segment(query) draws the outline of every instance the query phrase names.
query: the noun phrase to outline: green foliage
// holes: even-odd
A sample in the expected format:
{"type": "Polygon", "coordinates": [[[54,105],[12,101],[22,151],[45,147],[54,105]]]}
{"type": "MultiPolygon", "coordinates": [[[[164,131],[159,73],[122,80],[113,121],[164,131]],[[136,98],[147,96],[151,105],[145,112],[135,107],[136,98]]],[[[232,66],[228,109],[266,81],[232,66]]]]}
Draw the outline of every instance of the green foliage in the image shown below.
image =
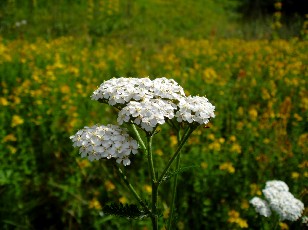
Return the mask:
{"type": "Polygon", "coordinates": [[[169,179],[171,179],[176,175],[178,175],[184,173],[186,171],[193,170],[200,167],[201,166],[185,166],[187,167],[182,167],[177,170],[167,172],[166,176],[164,177],[163,178],[162,182],[166,182],[171,180],[169,179]]]}
{"type": "Polygon", "coordinates": [[[140,209],[137,205],[129,204],[116,203],[112,203],[112,204],[104,206],[103,209],[104,214],[109,215],[114,215],[119,217],[126,218],[140,219],[145,218],[147,217],[146,212],[140,209]]]}
{"type": "Polygon", "coordinates": [[[226,15],[230,16],[233,12],[223,9],[228,7],[227,1],[209,1],[205,3],[201,0],[189,2],[183,0],[175,2],[169,1],[159,1],[153,0],[149,1],[139,0],[135,1],[127,0],[123,1],[117,0],[98,0],[62,1],[60,5],[57,1],[19,1],[11,0],[2,3],[0,6],[0,34],[8,38],[26,37],[28,39],[32,39],[38,36],[38,35],[48,39],[65,35],[82,36],[88,35],[95,38],[103,36],[116,37],[126,40],[133,40],[168,41],[173,38],[178,36],[195,37],[207,37],[219,35],[227,37],[231,30],[235,30],[235,25],[231,23],[226,15]],[[19,24],[26,19],[26,24],[19,24]],[[144,36],[147,34],[152,36],[144,36]]]}

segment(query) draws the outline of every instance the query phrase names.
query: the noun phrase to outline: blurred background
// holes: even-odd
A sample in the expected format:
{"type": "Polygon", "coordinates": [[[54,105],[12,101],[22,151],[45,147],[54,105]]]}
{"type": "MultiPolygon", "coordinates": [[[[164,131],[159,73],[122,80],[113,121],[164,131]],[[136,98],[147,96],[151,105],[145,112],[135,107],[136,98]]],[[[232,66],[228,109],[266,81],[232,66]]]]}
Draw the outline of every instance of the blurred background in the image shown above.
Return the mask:
{"type": "MultiPolygon", "coordinates": [[[[97,124],[115,124],[117,113],[109,106],[90,100],[91,93],[105,80],[115,77],[166,77],[175,79],[184,88],[187,95],[205,95],[216,107],[216,118],[212,120],[209,129],[199,128],[190,139],[182,154],[182,167],[190,168],[180,174],[174,226],[178,229],[259,229],[263,226],[269,230],[270,223],[257,216],[249,201],[254,196],[262,196],[262,190],[268,180],[284,180],[289,186],[291,192],[307,206],[308,100],[307,84],[308,44],[308,6],[305,0],[196,0],[192,1],[176,0],[0,0],[0,229],[152,229],[149,220],[126,219],[105,215],[101,208],[112,202],[127,204],[136,203],[122,182],[109,161],[90,162],[81,158],[77,150],[73,148],[69,137],[85,126],[97,124]]],[[[143,154],[138,154],[132,160],[132,165],[124,168],[131,182],[141,182],[134,185],[142,198],[149,200],[151,192],[149,174],[143,154]]],[[[176,136],[165,126],[154,140],[155,164],[160,171],[176,146],[176,136]]],[[[165,222],[169,213],[170,183],[164,183],[161,189],[159,200],[162,218],[165,222]]],[[[279,222],[279,229],[303,229],[303,223],[279,222]]]]}

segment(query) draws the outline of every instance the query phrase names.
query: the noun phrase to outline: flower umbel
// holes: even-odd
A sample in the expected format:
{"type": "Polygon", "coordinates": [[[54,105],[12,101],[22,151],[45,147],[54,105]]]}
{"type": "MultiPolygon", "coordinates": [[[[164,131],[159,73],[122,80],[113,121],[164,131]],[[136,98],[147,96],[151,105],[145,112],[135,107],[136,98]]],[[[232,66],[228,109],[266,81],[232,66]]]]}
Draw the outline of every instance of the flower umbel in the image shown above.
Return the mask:
{"type": "Polygon", "coordinates": [[[304,208],[304,204],[299,200],[294,197],[289,191],[289,187],[282,181],[275,180],[266,182],[266,187],[262,190],[265,197],[267,201],[261,199],[255,196],[250,202],[255,208],[258,213],[264,216],[269,217],[272,211],[278,214],[281,221],[286,220],[294,221],[298,220],[301,216],[303,212],[304,208]]]}
{"type": "Polygon", "coordinates": [[[172,119],[176,117],[177,121],[195,125],[207,124],[211,118],[215,117],[214,113],[215,107],[210,103],[206,97],[192,96],[186,97],[183,88],[176,82],[172,79],[162,78],[158,78],[152,81],[148,78],[114,78],[104,82],[100,86],[97,90],[95,90],[91,98],[98,101],[103,102],[120,109],[117,120],[120,126],[125,122],[132,122],[136,124],[141,128],[147,132],[151,132],[160,124],[164,124],[167,119],[172,119]]]}
{"type": "Polygon", "coordinates": [[[169,101],[164,100],[160,99],[147,99],[140,102],[131,101],[130,103],[119,112],[117,121],[120,125],[131,120],[134,123],[141,126],[141,128],[148,132],[152,132],[155,127],[159,124],[165,124],[165,118],[172,119],[174,116],[174,105],[169,101]]]}
{"type": "Polygon", "coordinates": [[[178,100],[185,95],[182,87],[172,79],[162,78],[158,78],[152,81],[148,78],[126,78],[123,77],[119,78],[113,78],[102,83],[98,89],[94,91],[92,97],[91,95],[92,100],[100,100],[106,101],[109,105],[116,106],[126,104],[131,101],[140,101],[145,99],[156,98],[166,99],[173,100],[178,100]]]}
{"type": "Polygon", "coordinates": [[[80,147],[80,153],[82,157],[88,157],[89,161],[98,160],[104,158],[110,159],[111,158],[116,158],[117,164],[122,162],[124,166],[131,164],[130,159],[128,158],[131,153],[135,154],[137,153],[138,145],[137,141],[132,138],[128,135],[127,130],[115,125],[110,125],[105,126],[101,125],[95,125],[91,127],[84,127],[84,129],[80,130],[74,135],[69,138],[74,142],[73,147],[80,147]]]}
{"type": "Polygon", "coordinates": [[[203,97],[195,96],[190,96],[181,99],[179,105],[179,110],[176,112],[175,117],[177,117],[177,121],[180,122],[184,121],[185,122],[191,123],[206,124],[208,123],[210,118],[214,118],[215,117],[214,113],[215,107],[209,102],[207,98],[203,97]]]}
{"type": "Polygon", "coordinates": [[[256,197],[254,197],[250,202],[254,207],[257,213],[259,213],[259,214],[264,216],[267,217],[271,216],[271,211],[269,205],[266,201],[261,199],[262,198],[256,197]]]}

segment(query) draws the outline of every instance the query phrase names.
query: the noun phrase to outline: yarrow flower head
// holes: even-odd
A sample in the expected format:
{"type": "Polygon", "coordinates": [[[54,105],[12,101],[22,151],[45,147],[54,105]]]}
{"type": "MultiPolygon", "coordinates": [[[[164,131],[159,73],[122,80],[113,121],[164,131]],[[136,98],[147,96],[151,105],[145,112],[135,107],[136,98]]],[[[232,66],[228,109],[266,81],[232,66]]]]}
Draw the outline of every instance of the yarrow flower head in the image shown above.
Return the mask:
{"type": "MultiPolygon", "coordinates": [[[[269,208],[278,214],[281,220],[287,220],[294,221],[298,220],[301,216],[304,209],[304,204],[299,200],[294,197],[289,191],[289,187],[282,181],[273,180],[266,183],[266,187],[262,191],[267,201],[268,202],[264,201],[263,207],[265,207],[267,203],[269,208]]],[[[260,213],[261,208],[260,202],[260,198],[255,197],[250,201],[256,209],[256,211],[262,215],[264,215],[260,213]]]]}
{"type": "Polygon", "coordinates": [[[256,212],[263,216],[267,217],[271,216],[271,211],[269,206],[267,202],[264,200],[258,197],[254,197],[250,202],[255,208],[256,212]]]}
{"type": "Polygon", "coordinates": [[[92,100],[99,100],[106,101],[110,105],[114,106],[121,107],[131,101],[140,101],[145,99],[158,98],[173,100],[178,100],[185,95],[183,88],[179,85],[174,80],[165,78],[158,78],[152,81],[148,78],[126,78],[123,77],[119,78],[113,78],[102,83],[97,90],[95,90],[92,96],[91,95],[92,100]]]}
{"type": "Polygon", "coordinates": [[[215,108],[208,100],[208,99],[204,97],[194,96],[189,96],[181,99],[178,106],[179,106],[179,110],[176,112],[175,117],[177,117],[177,121],[180,122],[185,121],[183,122],[193,123],[193,122],[201,124],[206,124],[208,123],[210,118],[214,118],[215,116],[214,112],[215,108]]]}
{"type": "Polygon", "coordinates": [[[285,191],[289,191],[289,187],[288,186],[285,182],[277,180],[273,180],[271,181],[267,181],[266,183],[265,190],[275,190],[279,192],[285,191]]]}
{"type": "Polygon", "coordinates": [[[104,158],[108,159],[115,158],[117,163],[121,163],[122,162],[124,166],[130,165],[131,161],[130,162],[129,155],[138,153],[138,145],[137,141],[130,137],[127,130],[115,125],[109,125],[105,126],[101,125],[95,125],[91,127],[84,127],[84,129],[79,130],[76,134],[70,137],[74,144],[72,145],[75,147],[80,147],[79,151],[82,157],[87,157],[90,161],[97,160],[104,158]]]}
{"type": "Polygon", "coordinates": [[[141,126],[141,128],[148,132],[152,132],[157,125],[165,123],[165,118],[172,119],[174,116],[174,109],[175,105],[169,101],[164,100],[160,99],[147,99],[140,102],[131,101],[119,112],[117,121],[120,125],[124,122],[132,121],[134,123],[141,126]]]}
{"type": "Polygon", "coordinates": [[[155,129],[157,125],[165,123],[167,119],[172,119],[176,117],[177,121],[196,124],[205,124],[209,122],[209,119],[215,117],[214,113],[215,107],[204,97],[195,96],[195,97],[190,96],[186,97],[183,88],[176,82],[172,79],[162,78],[158,78],[152,81],[148,78],[125,78],[114,78],[104,82],[100,86],[93,94],[91,97],[92,99],[107,103],[120,109],[117,120],[119,125],[121,125],[125,122],[132,122],[138,125],[147,132],[151,132],[155,129]]]}

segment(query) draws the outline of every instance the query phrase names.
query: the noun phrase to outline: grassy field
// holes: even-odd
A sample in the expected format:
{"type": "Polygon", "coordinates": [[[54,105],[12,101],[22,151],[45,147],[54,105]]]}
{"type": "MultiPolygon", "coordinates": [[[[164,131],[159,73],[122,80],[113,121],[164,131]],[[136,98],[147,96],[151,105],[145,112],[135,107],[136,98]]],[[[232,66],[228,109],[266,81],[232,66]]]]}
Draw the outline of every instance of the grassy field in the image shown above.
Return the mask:
{"type": "MultiPolygon", "coordinates": [[[[103,206],[111,202],[135,203],[108,161],[89,161],[81,158],[73,148],[69,137],[86,125],[116,123],[116,113],[108,106],[90,100],[91,93],[105,80],[115,77],[162,77],[173,78],[186,89],[186,94],[205,95],[216,107],[216,118],[211,121],[209,129],[199,128],[190,139],[182,154],[182,167],[194,166],[180,173],[178,195],[176,202],[176,229],[232,229],[260,229],[265,222],[258,217],[248,201],[253,197],[260,195],[266,181],[275,179],[285,181],[293,194],[307,205],[308,153],[307,139],[308,95],[307,86],[308,42],[299,38],[280,39],[267,35],[262,39],[244,40],[241,35],[234,38],[239,27],[229,19],[235,16],[222,7],[224,1],[204,3],[200,0],[188,5],[182,0],[176,7],[169,1],[88,1],[65,2],[56,6],[52,1],[24,3],[10,0],[6,13],[11,15],[3,20],[0,41],[0,220],[1,229],[150,229],[150,220],[131,220],[105,215],[101,211],[103,206]],[[208,15],[206,21],[199,21],[204,15],[208,15]],[[189,19],[185,20],[178,17],[184,14],[189,19]],[[28,22],[17,26],[23,19],[28,22]]],[[[142,155],[136,155],[131,166],[124,168],[131,181],[140,181],[135,186],[143,198],[149,199],[151,192],[149,174],[142,155]]],[[[161,135],[157,135],[156,141],[160,145],[154,145],[155,163],[160,170],[169,157],[168,152],[175,148],[175,134],[162,127],[161,135]]],[[[170,194],[169,183],[161,188],[159,203],[164,220],[168,217],[170,194]]],[[[284,222],[279,224],[281,229],[301,229],[301,223],[284,222]]]]}

